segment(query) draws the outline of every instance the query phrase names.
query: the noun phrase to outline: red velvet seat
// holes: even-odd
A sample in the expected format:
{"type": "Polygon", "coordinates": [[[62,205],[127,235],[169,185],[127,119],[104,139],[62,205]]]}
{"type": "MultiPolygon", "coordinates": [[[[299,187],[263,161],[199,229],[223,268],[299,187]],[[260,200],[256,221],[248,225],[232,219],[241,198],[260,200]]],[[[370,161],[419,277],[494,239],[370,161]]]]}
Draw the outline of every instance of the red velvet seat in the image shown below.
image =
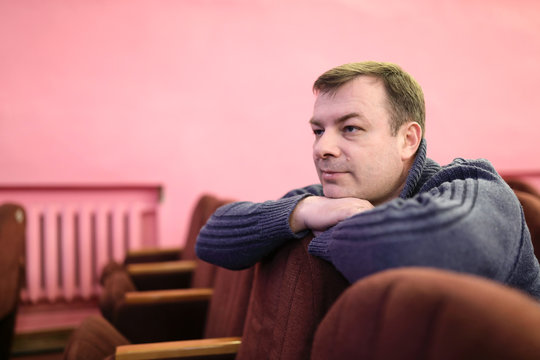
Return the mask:
{"type": "MultiPolygon", "coordinates": [[[[256,265],[251,296],[243,330],[242,342],[236,360],[251,359],[309,359],[314,333],[320,321],[338,296],[349,284],[330,263],[308,254],[307,249],[311,236],[300,240],[293,240],[256,265]]],[[[130,359],[152,357],[138,357],[134,354],[130,359]]],[[[178,350],[183,346],[178,345],[178,350]]]]}
{"type": "Polygon", "coordinates": [[[281,248],[273,255],[265,259],[256,266],[256,273],[241,345],[237,358],[241,360],[260,359],[305,359],[309,358],[313,336],[317,326],[338,295],[348,286],[348,282],[331,264],[309,254],[306,249],[312,237],[307,237],[300,241],[292,241],[281,248]]]}
{"type": "MultiPolygon", "coordinates": [[[[100,299],[100,308],[103,315],[115,326],[126,334],[132,333],[131,340],[148,337],[144,329],[136,330],[131,330],[131,321],[126,321],[134,316],[149,317],[160,316],[150,312],[146,314],[139,313],[143,307],[126,307],[124,299],[126,293],[135,291],[192,287],[193,288],[212,288],[216,270],[215,266],[195,258],[195,242],[199,231],[216,209],[229,201],[209,195],[203,195],[195,207],[192,217],[186,245],[182,253],[183,258],[191,258],[192,260],[173,263],[174,269],[180,268],[187,263],[187,270],[179,272],[168,272],[166,266],[162,263],[155,266],[147,263],[143,265],[143,269],[149,269],[150,271],[140,271],[135,279],[129,268],[136,265],[128,265],[128,268],[115,264],[110,264],[102,277],[103,290],[100,299]],[[156,268],[161,271],[152,271],[156,268]]],[[[155,341],[169,339],[170,335],[162,328],[160,332],[152,332],[155,341]]],[[[206,312],[203,308],[201,311],[206,312]]]]}
{"type": "Polygon", "coordinates": [[[98,315],[93,315],[86,318],[77,329],[73,332],[65,349],[64,350],[63,359],[68,360],[102,360],[109,356],[113,355],[117,346],[129,344],[129,341],[119,332],[104,318],[98,315]]]}
{"type": "Polygon", "coordinates": [[[531,236],[532,243],[534,248],[536,257],[540,259],[540,191],[527,181],[519,178],[520,177],[503,177],[506,182],[513,190],[520,202],[523,208],[525,217],[531,236]]]}
{"type": "Polygon", "coordinates": [[[479,277],[426,268],[402,268],[381,272],[358,281],[343,293],[322,321],[315,336],[312,353],[312,360],[341,359],[389,360],[443,360],[458,359],[462,360],[495,359],[530,360],[540,358],[540,304],[532,298],[518,291],[479,277]]]}
{"type": "MultiPolygon", "coordinates": [[[[198,200],[194,208],[190,219],[188,232],[185,243],[183,248],[173,249],[177,252],[166,251],[161,253],[160,249],[154,249],[147,251],[143,251],[132,252],[125,257],[124,264],[119,264],[115,262],[108,263],[102,271],[101,280],[103,285],[110,274],[119,271],[123,271],[127,272],[127,268],[134,264],[147,263],[155,261],[196,260],[195,245],[199,231],[216,209],[230,201],[208,194],[203,194],[198,200]]],[[[176,275],[172,272],[163,276],[159,273],[155,271],[149,273],[145,273],[141,271],[136,274],[130,274],[135,287],[140,290],[153,290],[193,286],[192,281],[195,281],[197,286],[207,287],[211,285],[212,278],[211,274],[193,279],[190,272],[183,273],[176,275]]]]}
{"type": "Polygon", "coordinates": [[[516,190],[524,192],[540,197],[540,191],[534,186],[525,180],[521,179],[518,177],[503,177],[506,183],[514,190],[516,190]]]}
{"type": "MultiPolygon", "coordinates": [[[[251,291],[254,269],[248,269],[241,271],[231,271],[219,267],[216,274],[215,285],[211,299],[199,298],[199,302],[210,301],[208,316],[204,325],[204,338],[241,336],[251,291]]],[[[89,317],[73,334],[64,353],[64,360],[79,359],[97,360],[113,355],[117,346],[127,345],[131,342],[102,317],[89,317]]],[[[177,328],[179,332],[184,331],[180,328],[186,328],[194,325],[187,321],[178,321],[171,315],[170,321],[162,326],[177,328]]],[[[133,322],[132,327],[142,327],[146,325],[133,322]]],[[[219,359],[228,358],[224,356],[219,359]]]]}
{"type": "Polygon", "coordinates": [[[14,204],[4,204],[0,206],[0,281],[0,359],[8,359],[9,357],[14,333],[16,316],[20,295],[20,290],[24,280],[24,271],[26,218],[24,210],[21,206],[14,204]]]}

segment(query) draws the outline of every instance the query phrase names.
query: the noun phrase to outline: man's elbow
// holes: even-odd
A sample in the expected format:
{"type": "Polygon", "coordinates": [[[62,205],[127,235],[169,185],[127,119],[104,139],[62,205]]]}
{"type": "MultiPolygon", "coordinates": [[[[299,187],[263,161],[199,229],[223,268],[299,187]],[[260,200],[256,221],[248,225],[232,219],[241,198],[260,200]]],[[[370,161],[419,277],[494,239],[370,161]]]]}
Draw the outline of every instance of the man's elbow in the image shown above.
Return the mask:
{"type": "Polygon", "coordinates": [[[211,264],[231,270],[242,270],[251,266],[251,265],[244,262],[237,258],[229,251],[219,250],[209,247],[205,246],[197,241],[195,248],[196,256],[201,260],[211,264]]]}

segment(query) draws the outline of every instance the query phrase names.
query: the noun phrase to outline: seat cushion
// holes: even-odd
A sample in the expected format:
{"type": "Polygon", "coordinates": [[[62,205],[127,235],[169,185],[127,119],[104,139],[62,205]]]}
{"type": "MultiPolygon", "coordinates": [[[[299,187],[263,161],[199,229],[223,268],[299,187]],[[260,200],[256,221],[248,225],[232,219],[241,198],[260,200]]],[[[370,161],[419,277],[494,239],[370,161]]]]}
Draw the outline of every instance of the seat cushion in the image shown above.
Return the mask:
{"type": "Polygon", "coordinates": [[[402,268],[381,272],[358,281],[340,296],[319,326],[313,343],[312,359],[319,360],[332,358],[339,359],[392,360],[424,359],[429,360],[472,359],[509,359],[520,360],[537,359],[540,352],[540,306],[535,300],[521,292],[482,278],[427,268],[402,268]]]}
{"type": "Polygon", "coordinates": [[[86,318],[74,332],[70,338],[64,352],[64,360],[101,360],[109,356],[114,355],[117,346],[126,345],[130,342],[109,323],[102,316],[93,315],[86,318]]]}

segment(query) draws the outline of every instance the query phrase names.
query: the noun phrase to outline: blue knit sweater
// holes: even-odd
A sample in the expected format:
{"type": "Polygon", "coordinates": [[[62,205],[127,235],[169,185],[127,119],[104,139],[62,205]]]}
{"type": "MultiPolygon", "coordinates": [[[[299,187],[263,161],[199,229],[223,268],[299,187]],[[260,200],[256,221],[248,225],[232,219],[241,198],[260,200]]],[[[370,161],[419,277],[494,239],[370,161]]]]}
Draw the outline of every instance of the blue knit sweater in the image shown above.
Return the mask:
{"type": "MultiPolygon", "coordinates": [[[[426,144],[423,140],[399,198],[348,218],[313,239],[309,246],[310,253],[331,262],[351,282],[384,269],[407,266],[426,266],[479,275],[523,290],[540,299],[540,283],[539,264],[534,254],[529,233],[519,201],[488,161],[456,159],[450,164],[442,167],[426,157],[426,144]]],[[[217,210],[200,232],[196,246],[197,255],[205,261],[231,269],[242,269],[253,265],[288,241],[304,237],[309,231],[293,234],[288,224],[290,215],[299,200],[312,195],[323,196],[322,185],[313,185],[292,191],[279,200],[260,203],[240,202],[229,204],[217,210]]]]}

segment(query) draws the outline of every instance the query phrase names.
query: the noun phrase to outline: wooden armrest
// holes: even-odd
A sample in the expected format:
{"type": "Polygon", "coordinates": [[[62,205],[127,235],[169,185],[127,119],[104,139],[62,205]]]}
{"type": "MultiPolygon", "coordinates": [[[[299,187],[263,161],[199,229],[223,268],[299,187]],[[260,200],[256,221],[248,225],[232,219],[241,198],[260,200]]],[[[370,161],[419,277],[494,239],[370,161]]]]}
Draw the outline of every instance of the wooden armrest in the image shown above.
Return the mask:
{"type": "Polygon", "coordinates": [[[135,250],[128,251],[124,259],[124,264],[141,263],[149,262],[172,261],[178,260],[181,258],[184,248],[176,247],[178,248],[146,248],[135,250]]]}
{"type": "Polygon", "coordinates": [[[241,342],[241,337],[231,337],[227,338],[220,338],[192,340],[154,343],[118,346],[116,349],[115,359],[122,360],[162,359],[172,358],[231,354],[237,353],[241,342]]]}
{"type": "Polygon", "coordinates": [[[175,248],[146,248],[135,250],[131,250],[127,252],[126,256],[131,257],[131,256],[138,257],[144,256],[163,255],[173,254],[173,255],[181,252],[183,248],[179,247],[175,248]]]}
{"type": "Polygon", "coordinates": [[[124,303],[129,305],[136,304],[154,303],[173,302],[183,302],[205,300],[210,300],[213,293],[213,289],[207,288],[195,288],[193,289],[158,290],[154,291],[146,291],[126,292],[125,294],[124,303]]]}
{"type": "Polygon", "coordinates": [[[184,273],[193,272],[196,267],[196,261],[192,260],[183,260],[181,261],[158,262],[154,263],[146,263],[130,264],[126,266],[127,271],[129,275],[133,276],[142,275],[158,274],[179,273],[184,273]]]}

